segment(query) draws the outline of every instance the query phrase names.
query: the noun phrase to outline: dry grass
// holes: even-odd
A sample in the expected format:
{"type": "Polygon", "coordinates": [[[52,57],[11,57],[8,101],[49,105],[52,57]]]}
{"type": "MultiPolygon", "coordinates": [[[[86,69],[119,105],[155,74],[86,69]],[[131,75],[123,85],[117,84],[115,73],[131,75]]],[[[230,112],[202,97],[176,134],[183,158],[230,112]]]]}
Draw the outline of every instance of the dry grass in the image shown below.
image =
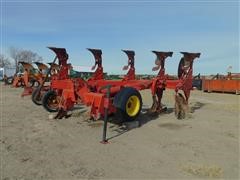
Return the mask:
{"type": "Polygon", "coordinates": [[[221,178],[223,176],[223,172],[222,168],[219,167],[214,165],[204,165],[192,164],[189,164],[185,165],[181,165],[181,169],[185,172],[189,174],[203,178],[203,177],[208,178],[221,178]]]}

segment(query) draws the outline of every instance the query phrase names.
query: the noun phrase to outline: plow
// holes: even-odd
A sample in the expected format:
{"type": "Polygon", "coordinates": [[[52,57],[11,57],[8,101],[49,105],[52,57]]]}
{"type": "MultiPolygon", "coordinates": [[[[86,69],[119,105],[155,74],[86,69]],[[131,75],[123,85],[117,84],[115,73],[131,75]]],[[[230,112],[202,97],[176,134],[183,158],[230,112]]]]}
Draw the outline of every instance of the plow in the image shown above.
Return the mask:
{"type": "Polygon", "coordinates": [[[41,83],[42,84],[45,77],[45,75],[43,71],[45,71],[49,68],[44,64],[39,62],[35,62],[36,66],[37,64],[38,69],[34,68],[32,64],[26,62],[20,61],[18,63],[22,68],[24,72],[22,73],[15,74],[14,78],[13,79],[12,87],[18,88],[19,87],[23,87],[24,89],[23,93],[21,95],[22,97],[27,95],[31,95],[34,89],[34,87],[38,87],[41,83]]]}
{"type": "Polygon", "coordinates": [[[122,68],[127,71],[126,75],[120,80],[110,80],[104,79],[102,61],[102,51],[99,49],[86,49],[93,55],[95,62],[91,69],[96,71],[93,73],[92,77],[87,80],[80,78],[70,78],[69,73],[72,68],[71,64],[68,61],[68,55],[65,48],[48,47],[55,53],[55,58],[44,80],[32,95],[32,99],[40,105],[42,104],[45,109],[50,112],[57,112],[55,118],[60,119],[67,116],[67,112],[73,108],[77,104],[81,104],[90,107],[89,117],[95,120],[102,118],[107,119],[108,115],[116,114],[120,122],[127,121],[132,121],[137,118],[141,111],[143,102],[140,92],[142,90],[149,89],[151,92],[153,102],[151,108],[149,109],[149,113],[160,113],[166,110],[166,109],[161,102],[165,88],[175,89],[175,100],[176,117],[179,119],[184,118],[186,109],[192,88],[193,70],[193,64],[195,59],[200,57],[200,53],[181,52],[183,56],[179,62],[178,71],[178,80],[169,80],[167,75],[165,73],[165,63],[166,59],[172,57],[173,52],[152,51],[156,55],[155,64],[156,66],[151,69],[158,72],[153,79],[145,80],[136,79],[135,72],[135,52],[131,50],[121,50],[127,55],[128,59],[127,65],[122,68]],[[56,64],[57,60],[59,69],[55,74],[51,74],[50,86],[44,84],[47,78],[53,70],[53,64],[56,64]]]}
{"type": "Polygon", "coordinates": [[[23,71],[23,73],[19,73],[16,75],[14,77],[12,86],[16,88],[18,87],[22,87],[26,86],[30,87],[34,86],[35,80],[39,78],[37,77],[35,72],[33,72],[34,68],[32,65],[32,64],[26,62],[20,61],[19,60],[18,65],[22,67],[23,71]]]}

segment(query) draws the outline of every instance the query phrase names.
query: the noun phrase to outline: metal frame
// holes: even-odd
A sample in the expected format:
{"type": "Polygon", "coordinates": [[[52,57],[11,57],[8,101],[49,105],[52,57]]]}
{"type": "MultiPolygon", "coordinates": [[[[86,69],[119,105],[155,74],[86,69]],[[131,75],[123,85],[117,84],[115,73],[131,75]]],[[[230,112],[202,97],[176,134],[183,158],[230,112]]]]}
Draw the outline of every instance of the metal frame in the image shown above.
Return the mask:
{"type": "MultiPolygon", "coordinates": [[[[88,49],[94,56],[95,60],[95,64],[92,68],[97,70],[87,82],[81,78],[70,79],[68,73],[70,67],[67,63],[68,57],[66,50],[63,48],[55,48],[51,47],[50,49],[54,52],[59,61],[60,69],[57,78],[51,80],[51,88],[55,90],[61,98],[59,105],[59,111],[56,117],[61,118],[67,114],[67,111],[71,109],[77,103],[82,103],[87,106],[90,106],[90,117],[97,119],[104,116],[106,112],[104,109],[108,109],[107,113],[110,114],[117,112],[113,104],[114,97],[123,87],[131,87],[137,90],[151,89],[153,100],[153,104],[151,110],[153,112],[161,112],[163,109],[161,102],[163,92],[168,85],[166,84],[171,83],[171,80],[167,80],[167,75],[165,75],[165,59],[172,56],[173,52],[168,52],[152,51],[157,57],[156,61],[157,69],[156,67],[152,70],[158,70],[158,73],[156,77],[150,80],[135,80],[134,54],[135,55],[134,51],[124,50],[129,59],[128,64],[131,67],[125,77],[121,80],[103,80],[102,53],[101,49],[88,49]],[[102,87],[111,86],[109,89],[109,97],[107,97],[107,90],[102,87]]],[[[188,101],[192,87],[192,71],[193,61],[196,57],[200,57],[200,53],[191,53],[183,52],[184,57],[179,64],[179,80],[172,80],[177,94],[179,90],[183,90],[187,101],[188,101]]]]}

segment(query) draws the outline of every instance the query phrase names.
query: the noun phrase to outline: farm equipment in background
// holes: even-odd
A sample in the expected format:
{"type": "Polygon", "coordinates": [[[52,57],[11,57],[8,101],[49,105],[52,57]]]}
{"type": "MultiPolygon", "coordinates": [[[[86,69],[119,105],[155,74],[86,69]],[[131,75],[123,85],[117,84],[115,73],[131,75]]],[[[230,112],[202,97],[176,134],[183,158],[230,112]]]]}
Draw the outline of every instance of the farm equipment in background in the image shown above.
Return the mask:
{"type": "Polygon", "coordinates": [[[220,75],[218,74],[213,77],[211,78],[213,79],[207,79],[205,78],[201,81],[203,81],[202,88],[204,92],[214,92],[231,93],[240,94],[240,73],[230,73],[230,72],[226,75],[220,75]]]}
{"type": "Polygon", "coordinates": [[[34,62],[34,64],[36,64],[38,68],[39,74],[40,77],[41,75],[41,79],[44,79],[46,75],[47,69],[48,71],[48,66],[46,64],[39,62],[34,62]]]}
{"type": "Polygon", "coordinates": [[[32,93],[32,100],[34,104],[38,105],[42,105],[42,101],[43,95],[51,89],[51,79],[56,79],[59,71],[60,70],[60,66],[54,62],[58,59],[56,58],[55,58],[53,63],[48,63],[50,66],[50,68],[48,68],[44,79],[43,81],[38,88],[34,89],[32,93]],[[50,80],[50,84],[48,85],[44,85],[44,83],[48,81],[49,80],[50,80]]]}
{"type": "Polygon", "coordinates": [[[19,72],[18,74],[15,74],[12,86],[17,88],[18,87],[30,87],[37,86],[41,83],[42,79],[42,78],[38,71],[32,65],[32,64],[25,62],[21,61],[17,63],[22,66],[23,73],[19,72]]]}
{"type": "Polygon", "coordinates": [[[12,85],[13,81],[14,77],[13,79],[13,76],[8,77],[8,76],[4,74],[3,81],[5,86],[6,85],[12,85]]]}
{"type": "Polygon", "coordinates": [[[32,101],[37,105],[43,105],[43,106],[47,111],[52,112],[56,112],[58,109],[58,99],[59,99],[56,92],[61,93],[60,91],[54,91],[53,82],[57,80],[69,78],[68,74],[69,74],[71,64],[66,65],[66,59],[68,59],[68,54],[67,54],[65,49],[64,48],[60,48],[48,47],[53,51],[54,51],[56,55],[52,63],[48,63],[50,66],[43,81],[38,88],[35,89],[32,94],[32,101]],[[45,85],[45,83],[49,77],[50,75],[51,77],[50,83],[49,85],[45,85]],[[59,60],[57,64],[56,62],[59,58],[61,61],[59,60]],[[43,98],[43,97],[47,97],[47,100],[43,98]]]}
{"type": "Polygon", "coordinates": [[[90,107],[90,117],[96,120],[107,115],[116,113],[121,120],[127,120],[125,121],[134,120],[139,114],[142,107],[142,99],[139,90],[151,89],[153,100],[153,104],[150,110],[152,112],[162,112],[165,108],[162,107],[161,101],[163,92],[169,83],[175,84],[174,88],[178,96],[180,89],[185,93],[182,96],[187,103],[188,101],[192,87],[192,69],[193,61],[196,57],[200,57],[200,53],[189,53],[183,52],[184,57],[181,60],[179,64],[179,80],[171,82],[166,79],[164,64],[167,57],[171,57],[173,53],[171,52],[163,52],[153,51],[157,57],[155,64],[158,65],[152,69],[156,71],[159,71],[157,76],[151,80],[135,80],[134,55],[134,51],[124,50],[124,51],[128,56],[129,60],[128,66],[130,66],[129,73],[121,80],[107,80],[103,79],[102,52],[100,49],[88,49],[93,55],[95,59],[95,64],[92,69],[97,69],[90,79],[86,81],[81,78],[77,78],[71,79],[68,73],[71,67],[67,62],[68,58],[67,51],[63,48],[59,48],[49,47],[56,55],[55,60],[53,61],[59,60],[60,69],[59,72],[55,78],[51,80],[51,88],[43,97],[42,102],[44,107],[49,111],[53,110],[58,112],[55,118],[62,118],[67,115],[67,111],[73,108],[74,104],[83,104],[90,107]]]}
{"type": "Polygon", "coordinates": [[[192,81],[193,87],[194,88],[195,88],[199,90],[202,90],[202,79],[200,73],[199,74],[193,77],[193,83],[192,81]]]}
{"type": "MultiPolygon", "coordinates": [[[[50,84],[48,85],[44,85],[44,83],[38,88],[33,91],[32,96],[32,101],[37,105],[42,105],[42,101],[44,101],[43,106],[46,110],[50,112],[54,112],[58,110],[58,108],[57,103],[59,98],[58,98],[61,93],[59,90],[57,94],[54,90],[54,86],[52,86],[52,82],[56,80],[63,79],[64,79],[61,74],[67,73],[67,76],[64,75],[65,78],[78,78],[82,76],[81,72],[76,71],[72,68],[71,64],[68,64],[67,72],[65,71],[65,67],[66,65],[64,61],[58,61],[58,63],[55,63],[57,60],[63,58],[63,55],[67,57],[68,56],[65,49],[63,48],[58,48],[50,47],[48,48],[55,52],[56,56],[53,63],[48,63],[50,66],[49,71],[48,71],[46,76],[50,77],[50,84]],[[48,100],[43,99],[43,97],[46,93],[48,94],[44,97],[48,97],[50,98],[45,98],[48,100]]],[[[97,65],[97,69],[95,73],[92,78],[95,79],[103,78],[104,73],[101,69],[101,59],[97,59],[95,65],[91,68],[96,68],[97,65]]],[[[96,58],[98,58],[97,55],[96,58]]]]}
{"type": "Polygon", "coordinates": [[[52,76],[57,75],[60,69],[60,66],[58,64],[54,63],[47,63],[50,65],[51,69],[51,71],[49,71],[50,75],[52,76]]]}
{"type": "Polygon", "coordinates": [[[35,69],[31,64],[23,62],[20,62],[22,65],[24,69],[23,77],[24,81],[24,90],[22,94],[21,93],[22,98],[24,96],[31,95],[35,88],[42,84],[46,76],[46,72],[48,68],[48,66],[44,64],[39,62],[35,62],[36,66],[37,64],[38,69],[35,69]],[[31,83],[28,83],[29,82],[31,83]]]}

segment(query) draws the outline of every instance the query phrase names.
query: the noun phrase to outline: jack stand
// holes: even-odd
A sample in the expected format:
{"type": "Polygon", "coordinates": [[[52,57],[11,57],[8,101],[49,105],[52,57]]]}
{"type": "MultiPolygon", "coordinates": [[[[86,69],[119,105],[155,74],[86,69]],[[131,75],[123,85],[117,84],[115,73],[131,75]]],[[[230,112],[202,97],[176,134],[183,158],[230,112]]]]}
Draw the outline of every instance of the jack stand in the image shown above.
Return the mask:
{"type": "Polygon", "coordinates": [[[103,144],[107,144],[109,143],[106,137],[107,135],[107,131],[108,115],[108,111],[109,105],[110,93],[111,85],[106,85],[108,86],[103,86],[105,87],[101,88],[101,90],[103,89],[107,89],[107,91],[106,95],[108,103],[106,103],[104,108],[105,108],[104,116],[104,120],[103,131],[102,141],[99,142],[103,144]]]}

